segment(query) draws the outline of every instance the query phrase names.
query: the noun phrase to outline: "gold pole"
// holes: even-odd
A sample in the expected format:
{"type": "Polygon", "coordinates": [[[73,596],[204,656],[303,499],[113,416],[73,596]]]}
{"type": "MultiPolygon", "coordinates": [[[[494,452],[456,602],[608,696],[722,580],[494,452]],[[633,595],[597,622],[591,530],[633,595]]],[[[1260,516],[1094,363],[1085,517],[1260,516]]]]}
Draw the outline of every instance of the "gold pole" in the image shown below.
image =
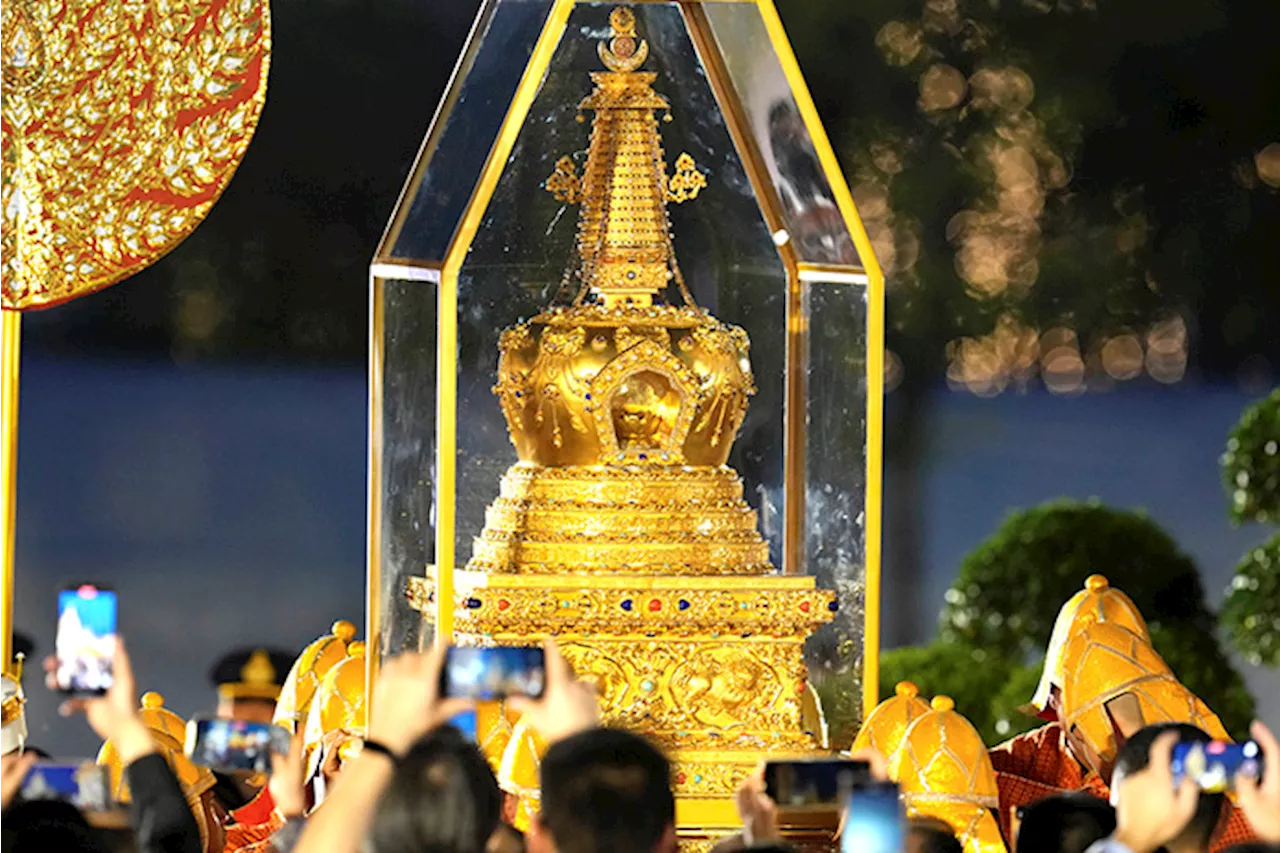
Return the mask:
{"type": "Polygon", "coordinates": [[[12,671],[12,647],[16,524],[17,454],[20,353],[21,314],[15,310],[0,309],[3,322],[0,334],[0,530],[3,534],[3,540],[0,544],[0,666],[6,674],[12,671]]]}

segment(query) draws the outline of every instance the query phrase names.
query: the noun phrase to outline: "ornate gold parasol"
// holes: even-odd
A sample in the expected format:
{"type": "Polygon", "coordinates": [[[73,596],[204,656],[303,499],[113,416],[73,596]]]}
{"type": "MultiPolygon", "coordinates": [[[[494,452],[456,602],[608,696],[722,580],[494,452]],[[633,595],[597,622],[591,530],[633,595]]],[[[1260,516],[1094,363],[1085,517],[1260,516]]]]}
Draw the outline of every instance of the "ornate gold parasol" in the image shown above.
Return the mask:
{"type": "Polygon", "coordinates": [[[265,100],[270,51],[268,0],[179,0],[69,4],[58,0],[5,0],[0,27],[3,96],[0,125],[3,171],[0,183],[0,307],[3,311],[2,392],[0,399],[0,525],[5,533],[0,568],[4,668],[10,666],[20,311],[51,306],[116,283],[156,261],[179,244],[200,223],[229,182],[251,139],[265,100]]]}

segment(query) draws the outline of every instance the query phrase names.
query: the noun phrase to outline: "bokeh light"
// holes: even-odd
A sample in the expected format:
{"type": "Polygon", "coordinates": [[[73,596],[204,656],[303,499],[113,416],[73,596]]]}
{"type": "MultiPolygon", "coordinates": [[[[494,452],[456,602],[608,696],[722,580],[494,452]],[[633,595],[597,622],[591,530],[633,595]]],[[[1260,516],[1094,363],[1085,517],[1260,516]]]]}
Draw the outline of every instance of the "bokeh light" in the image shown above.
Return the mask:
{"type": "Polygon", "coordinates": [[[901,21],[891,21],[883,26],[876,35],[876,43],[890,65],[904,66],[909,64],[919,56],[924,47],[924,37],[919,27],[913,24],[901,21]]]}
{"type": "Polygon", "coordinates": [[[1280,188],[1280,143],[1271,143],[1258,152],[1255,156],[1255,166],[1259,179],[1273,188],[1280,188]]]}
{"type": "Polygon", "coordinates": [[[931,66],[919,79],[919,107],[926,112],[933,112],[950,109],[959,105],[966,95],[967,83],[963,74],[952,66],[940,63],[931,66]]]}

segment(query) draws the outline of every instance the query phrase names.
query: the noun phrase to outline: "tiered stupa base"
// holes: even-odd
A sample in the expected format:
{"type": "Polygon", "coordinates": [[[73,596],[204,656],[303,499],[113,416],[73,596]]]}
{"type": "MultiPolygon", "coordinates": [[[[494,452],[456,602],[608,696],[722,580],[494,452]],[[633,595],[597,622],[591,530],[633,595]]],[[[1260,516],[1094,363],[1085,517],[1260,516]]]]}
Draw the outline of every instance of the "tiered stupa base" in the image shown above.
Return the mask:
{"type": "MultiPolygon", "coordinates": [[[[834,594],[816,588],[812,577],[759,573],[768,560],[736,473],[725,467],[651,466],[628,468],[624,477],[600,467],[548,468],[518,463],[506,475],[469,569],[454,573],[454,636],[462,644],[519,645],[553,634],[578,675],[596,681],[607,723],[641,731],[663,747],[673,761],[678,826],[689,837],[718,837],[739,825],[732,792],[765,756],[811,753],[818,745],[817,721],[803,657],[804,639],[833,616],[834,594]],[[597,554],[617,554],[618,570],[608,571],[597,554]]],[[[415,583],[410,598],[424,612],[434,605],[432,580],[415,583]]]]}

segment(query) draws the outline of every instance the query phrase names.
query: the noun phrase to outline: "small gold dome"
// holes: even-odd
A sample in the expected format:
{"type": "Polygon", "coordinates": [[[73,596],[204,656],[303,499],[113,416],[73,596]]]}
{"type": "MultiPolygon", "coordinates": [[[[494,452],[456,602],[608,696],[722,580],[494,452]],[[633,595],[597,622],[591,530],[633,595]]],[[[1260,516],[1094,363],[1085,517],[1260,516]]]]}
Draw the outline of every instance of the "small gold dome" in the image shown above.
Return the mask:
{"type": "Polygon", "coordinates": [[[1183,722],[1197,726],[1216,739],[1230,740],[1219,719],[1203,702],[1180,683],[1164,661],[1145,638],[1113,622],[1097,622],[1076,633],[1067,644],[1063,656],[1064,670],[1067,674],[1062,690],[1063,722],[1065,728],[1074,727],[1102,760],[1114,760],[1117,748],[1113,726],[1105,706],[1107,702],[1128,693],[1138,699],[1146,725],[1164,722],[1183,722]]]}
{"type": "Polygon", "coordinates": [[[300,654],[290,669],[276,703],[273,722],[294,733],[299,725],[305,723],[309,707],[319,685],[320,680],[332,667],[345,658],[348,644],[354,638],[356,631],[354,624],[345,620],[339,620],[332,624],[330,633],[322,636],[308,645],[300,654]]]}
{"type": "Polygon", "coordinates": [[[918,687],[910,681],[901,681],[895,687],[895,695],[877,705],[864,722],[850,750],[854,752],[866,748],[874,748],[892,764],[897,755],[907,730],[915,720],[929,712],[931,706],[918,696],[918,687]]]}
{"type": "Polygon", "coordinates": [[[516,724],[503,756],[497,776],[500,787],[505,791],[518,797],[519,803],[514,824],[520,831],[527,833],[531,816],[540,809],[540,763],[548,745],[523,716],[516,724]]]}
{"type": "Polygon", "coordinates": [[[476,704],[476,726],[477,742],[496,773],[500,767],[505,750],[513,735],[514,727],[520,718],[519,714],[506,708],[506,703],[501,701],[487,701],[476,704]]]}
{"type": "MultiPolygon", "coordinates": [[[[178,715],[163,707],[163,696],[154,692],[148,692],[142,696],[140,718],[150,731],[158,749],[177,777],[189,800],[212,787],[215,781],[210,771],[193,763],[185,754],[186,724],[178,715]]],[[[130,794],[123,771],[124,767],[114,742],[108,739],[101,747],[95,763],[107,767],[112,792],[118,802],[130,803],[130,794]]]]}
{"type": "MultiPolygon", "coordinates": [[[[946,821],[954,830],[968,853],[998,853],[1006,848],[991,810],[999,807],[996,777],[986,747],[977,731],[967,719],[954,710],[954,701],[948,696],[935,696],[927,710],[908,726],[890,769],[890,776],[898,782],[909,816],[931,816],[946,821]]],[[[906,683],[895,698],[923,703],[915,696],[910,683],[906,683]]]]}
{"type": "MultiPolygon", "coordinates": [[[[367,706],[365,691],[366,674],[365,643],[355,640],[346,647],[347,657],[329,669],[321,680],[310,706],[304,730],[304,752],[310,764],[310,758],[327,733],[340,730],[361,738],[365,735],[367,706]]],[[[356,744],[345,746],[341,755],[346,758],[359,748],[356,744]]]]}
{"type": "Polygon", "coordinates": [[[904,794],[940,794],[992,808],[996,806],[997,789],[995,775],[985,745],[977,731],[967,719],[954,710],[954,703],[948,696],[938,696],[933,699],[930,710],[919,717],[907,728],[898,752],[890,767],[890,776],[898,781],[904,794]]]}
{"type": "Polygon", "coordinates": [[[1128,596],[1119,590],[1111,587],[1106,577],[1096,573],[1085,580],[1085,588],[1074,595],[1063,605],[1057,617],[1046,653],[1041,680],[1030,703],[1038,712],[1045,709],[1052,689],[1055,685],[1061,688],[1067,671],[1063,659],[1066,645],[1072,636],[1095,622],[1115,623],[1149,641],[1148,629],[1142,615],[1128,596]]]}

